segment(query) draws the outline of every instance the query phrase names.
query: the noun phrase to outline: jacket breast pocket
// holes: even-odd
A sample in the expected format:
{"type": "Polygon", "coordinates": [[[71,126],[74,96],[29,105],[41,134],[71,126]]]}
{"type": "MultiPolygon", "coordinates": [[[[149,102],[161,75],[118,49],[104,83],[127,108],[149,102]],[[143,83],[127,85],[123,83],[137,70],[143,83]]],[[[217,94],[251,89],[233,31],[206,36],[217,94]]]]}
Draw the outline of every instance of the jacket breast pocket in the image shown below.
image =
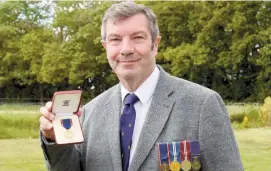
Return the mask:
{"type": "Polygon", "coordinates": [[[182,141],[164,142],[157,143],[158,147],[158,161],[159,167],[161,171],[198,171],[201,169],[200,154],[200,145],[198,140],[186,140],[182,141]]]}

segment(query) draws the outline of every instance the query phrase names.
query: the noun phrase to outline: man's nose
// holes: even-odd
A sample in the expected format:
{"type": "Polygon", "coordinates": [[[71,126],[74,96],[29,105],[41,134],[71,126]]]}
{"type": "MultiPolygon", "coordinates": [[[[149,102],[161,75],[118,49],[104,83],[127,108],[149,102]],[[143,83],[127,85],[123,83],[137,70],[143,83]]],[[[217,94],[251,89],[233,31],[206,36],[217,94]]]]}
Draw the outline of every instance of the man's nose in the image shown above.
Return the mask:
{"type": "Polygon", "coordinates": [[[121,55],[125,56],[123,55],[129,55],[133,53],[134,53],[134,48],[130,40],[127,38],[128,39],[123,39],[122,43],[121,52],[120,50],[121,55]]]}

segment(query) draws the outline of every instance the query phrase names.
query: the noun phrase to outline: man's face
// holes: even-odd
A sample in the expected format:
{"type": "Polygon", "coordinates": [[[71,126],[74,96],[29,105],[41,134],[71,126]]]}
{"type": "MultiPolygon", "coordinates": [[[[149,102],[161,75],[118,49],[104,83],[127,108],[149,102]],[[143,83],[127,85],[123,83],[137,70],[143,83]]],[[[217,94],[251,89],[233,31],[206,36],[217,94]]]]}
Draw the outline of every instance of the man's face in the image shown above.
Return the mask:
{"type": "Polygon", "coordinates": [[[106,26],[106,41],[102,43],[106,50],[107,54],[107,58],[112,69],[117,75],[120,80],[125,80],[138,79],[143,81],[150,75],[153,70],[155,66],[155,57],[157,54],[157,48],[161,37],[157,37],[154,42],[152,48],[152,41],[149,26],[148,20],[144,14],[137,14],[127,18],[122,18],[115,21],[108,20],[106,26]]]}

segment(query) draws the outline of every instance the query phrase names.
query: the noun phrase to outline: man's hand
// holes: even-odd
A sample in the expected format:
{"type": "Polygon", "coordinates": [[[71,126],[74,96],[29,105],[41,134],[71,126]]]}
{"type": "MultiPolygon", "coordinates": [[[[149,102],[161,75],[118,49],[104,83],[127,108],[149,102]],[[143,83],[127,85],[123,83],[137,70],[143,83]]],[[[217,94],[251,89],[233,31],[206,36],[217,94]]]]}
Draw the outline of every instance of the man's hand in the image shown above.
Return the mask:
{"type": "MultiPolygon", "coordinates": [[[[46,105],[40,108],[40,111],[42,115],[40,118],[40,129],[44,137],[51,140],[55,141],[55,137],[53,127],[52,121],[54,120],[55,116],[54,114],[50,112],[52,109],[52,102],[50,101],[46,103],[46,105]]],[[[81,116],[83,112],[82,108],[79,108],[78,112],[74,114],[76,114],[79,118],[81,116]]]]}
{"type": "Polygon", "coordinates": [[[50,112],[52,108],[52,102],[50,101],[46,103],[46,105],[40,108],[40,111],[42,115],[40,118],[40,129],[44,137],[51,140],[55,141],[55,139],[53,127],[52,121],[55,117],[55,115],[54,114],[50,112]]]}

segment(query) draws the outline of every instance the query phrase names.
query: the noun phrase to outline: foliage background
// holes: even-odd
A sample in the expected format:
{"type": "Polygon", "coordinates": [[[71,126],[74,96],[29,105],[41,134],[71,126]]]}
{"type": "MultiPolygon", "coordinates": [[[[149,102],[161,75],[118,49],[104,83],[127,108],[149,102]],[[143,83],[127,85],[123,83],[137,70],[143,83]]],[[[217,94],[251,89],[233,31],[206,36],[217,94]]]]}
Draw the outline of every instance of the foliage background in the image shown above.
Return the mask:
{"type": "MultiPolygon", "coordinates": [[[[23,2],[6,2],[0,2],[0,98],[38,98],[40,102],[49,97],[57,90],[80,89],[84,90],[84,98],[91,99],[118,82],[107,62],[105,52],[100,43],[100,25],[102,16],[105,11],[113,2],[94,2],[90,1],[64,2],[55,2],[51,3],[27,1],[23,2]]],[[[271,93],[271,2],[145,2],[141,2],[153,9],[157,16],[162,39],[157,59],[157,63],[161,65],[170,73],[176,76],[184,78],[218,91],[225,101],[261,101],[271,93]]]]}
{"type": "MultiPolygon", "coordinates": [[[[0,1],[0,8],[0,148],[0,170],[44,170],[43,158],[39,144],[38,136],[39,120],[39,106],[23,106],[11,103],[12,107],[5,103],[12,101],[42,102],[47,101],[56,90],[79,89],[84,90],[84,98],[86,102],[118,82],[107,62],[105,52],[100,43],[100,26],[103,13],[113,2],[100,2],[86,1],[45,3],[47,2],[21,1],[16,2],[0,1]]],[[[262,103],[265,97],[271,94],[271,2],[161,2],[138,1],[150,7],[156,13],[162,38],[156,62],[161,65],[170,73],[176,76],[184,78],[218,91],[225,101],[250,101],[262,103]]],[[[271,170],[270,159],[270,127],[260,128],[259,117],[259,107],[252,106],[245,106],[245,110],[229,110],[230,116],[238,143],[245,171],[271,170]],[[244,129],[243,120],[244,116],[248,116],[248,129],[244,129]]],[[[230,107],[236,109],[235,105],[230,107]]],[[[262,111],[261,116],[265,116],[262,111]]]]}

